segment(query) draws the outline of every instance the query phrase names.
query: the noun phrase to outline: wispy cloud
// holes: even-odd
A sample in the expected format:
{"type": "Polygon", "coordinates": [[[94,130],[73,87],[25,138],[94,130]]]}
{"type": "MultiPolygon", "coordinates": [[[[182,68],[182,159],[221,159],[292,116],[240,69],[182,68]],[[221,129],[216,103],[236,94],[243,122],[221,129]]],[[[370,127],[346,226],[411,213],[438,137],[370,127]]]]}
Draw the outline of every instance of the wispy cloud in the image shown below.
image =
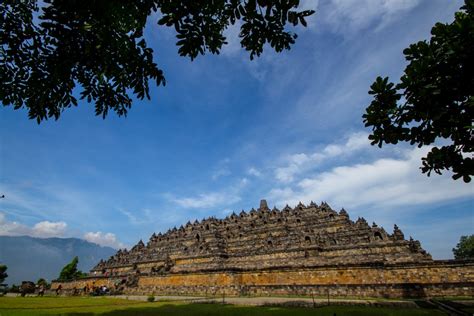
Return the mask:
{"type": "Polygon", "coordinates": [[[473,185],[453,181],[448,173],[441,176],[436,175],[429,177],[423,175],[419,169],[421,158],[430,148],[406,150],[402,158],[398,159],[393,158],[379,159],[369,163],[339,166],[321,173],[314,173],[291,186],[275,188],[270,191],[269,196],[277,200],[279,204],[290,203],[295,204],[299,201],[309,201],[313,199],[327,200],[346,207],[369,206],[376,205],[380,207],[389,206],[415,205],[433,203],[459,198],[472,196],[473,185]]]}
{"type": "Polygon", "coordinates": [[[215,167],[212,174],[212,180],[216,180],[222,177],[224,177],[230,175],[231,175],[231,171],[229,167],[230,160],[229,158],[225,158],[225,159],[220,160],[215,167]]]}
{"type": "Polygon", "coordinates": [[[182,207],[187,208],[211,208],[222,205],[228,205],[237,202],[241,200],[240,196],[238,196],[224,192],[210,192],[208,193],[201,193],[196,196],[188,197],[178,197],[170,198],[171,201],[182,207]]]}
{"type": "Polygon", "coordinates": [[[295,176],[307,171],[312,168],[315,168],[319,164],[326,160],[331,158],[352,155],[361,149],[370,147],[368,139],[368,134],[364,132],[359,132],[350,135],[343,144],[330,144],[326,146],[320,151],[314,152],[309,154],[301,153],[293,154],[286,158],[286,165],[275,169],[275,177],[278,181],[286,183],[293,181],[295,176]]]}
{"type": "Polygon", "coordinates": [[[2,200],[2,206],[7,213],[13,214],[18,217],[27,217],[37,219],[42,219],[59,218],[68,222],[75,222],[78,218],[78,214],[85,216],[94,212],[95,204],[99,199],[94,192],[87,192],[83,189],[80,190],[65,186],[62,182],[41,184],[33,181],[25,181],[23,182],[12,182],[0,184],[0,191],[4,193],[6,198],[2,200]]]}
{"type": "Polygon", "coordinates": [[[103,233],[99,231],[97,232],[88,232],[84,234],[84,239],[90,242],[98,244],[98,245],[111,247],[116,249],[120,248],[124,248],[127,246],[121,242],[117,240],[115,234],[111,233],[103,233]]]}
{"type": "Polygon", "coordinates": [[[331,28],[328,29],[342,33],[355,33],[375,24],[377,28],[381,28],[397,18],[400,18],[401,14],[410,10],[417,6],[421,0],[332,0],[321,3],[321,9],[322,13],[319,17],[331,28]]]}
{"type": "Polygon", "coordinates": [[[248,168],[246,173],[249,175],[253,176],[258,178],[262,176],[261,170],[260,172],[257,168],[253,167],[249,167],[251,168],[248,168]]]}
{"type": "Polygon", "coordinates": [[[241,178],[237,183],[221,191],[201,193],[194,196],[186,197],[178,197],[171,194],[166,194],[165,197],[171,202],[179,206],[184,208],[195,209],[212,208],[217,207],[228,206],[233,204],[241,200],[240,192],[248,183],[248,178],[241,178]]]}
{"type": "Polygon", "coordinates": [[[146,223],[150,221],[149,211],[145,212],[139,211],[132,211],[121,208],[118,208],[118,211],[124,215],[128,220],[129,223],[133,225],[140,225],[146,223]]]}

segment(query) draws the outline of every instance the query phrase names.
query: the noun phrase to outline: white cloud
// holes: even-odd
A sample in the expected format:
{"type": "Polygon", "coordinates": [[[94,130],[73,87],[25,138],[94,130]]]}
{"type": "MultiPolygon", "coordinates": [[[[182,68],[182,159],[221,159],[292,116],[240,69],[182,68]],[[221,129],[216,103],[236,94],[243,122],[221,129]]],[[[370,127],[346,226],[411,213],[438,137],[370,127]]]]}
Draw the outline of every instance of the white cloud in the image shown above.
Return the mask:
{"type": "Polygon", "coordinates": [[[311,160],[306,154],[301,153],[299,154],[291,155],[288,159],[288,166],[276,168],[275,172],[275,176],[278,181],[283,182],[289,182],[293,181],[295,175],[302,172],[304,168],[303,169],[303,164],[311,160]]]}
{"type": "MultiPolygon", "coordinates": [[[[13,221],[7,221],[5,214],[0,212],[0,236],[27,236],[43,238],[58,237],[67,237],[68,233],[68,225],[62,221],[55,222],[47,221],[42,221],[35,224],[31,227],[27,225],[13,221]]],[[[103,246],[109,246],[115,248],[125,248],[124,244],[118,241],[115,235],[111,233],[104,233],[100,232],[88,232],[82,237],[86,240],[103,246]]]]}
{"type": "Polygon", "coordinates": [[[286,160],[286,166],[280,167],[275,169],[275,176],[278,181],[286,183],[292,182],[295,176],[311,169],[327,159],[339,156],[345,156],[353,154],[361,149],[370,147],[370,143],[368,140],[368,134],[364,132],[358,132],[350,135],[344,143],[340,144],[330,144],[325,147],[319,152],[312,153],[310,154],[300,153],[289,156],[286,160]]]}
{"type": "Polygon", "coordinates": [[[270,191],[269,196],[277,200],[280,205],[288,203],[296,204],[300,201],[309,201],[314,199],[330,201],[338,205],[350,208],[377,205],[378,207],[389,206],[415,205],[433,203],[457,198],[473,196],[473,185],[452,180],[448,172],[442,176],[434,175],[428,177],[419,170],[422,156],[426,155],[429,148],[420,149],[416,148],[411,150],[406,150],[402,159],[379,159],[369,163],[339,166],[322,173],[316,173],[300,181],[294,185],[281,188],[275,188],[270,191]]]}
{"type": "Polygon", "coordinates": [[[262,173],[257,169],[253,167],[251,167],[247,170],[247,174],[250,175],[257,177],[261,177],[262,175],[262,173]]]}
{"type": "Polygon", "coordinates": [[[98,245],[111,247],[116,249],[119,248],[125,248],[126,246],[122,243],[118,241],[114,233],[103,233],[99,231],[97,232],[88,232],[84,235],[84,239],[90,242],[98,244],[98,245]]]}
{"type": "Polygon", "coordinates": [[[380,28],[390,23],[401,15],[401,13],[408,11],[417,6],[421,0],[332,0],[324,4],[321,14],[318,17],[323,19],[324,23],[329,25],[333,31],[344,33],[354,33],[377,23],[377,27],[380,28]]]}
{"type": "Polygon", "coordinates": [[[20,236],[25,235],[35,237],[45,238],[52,237],[64,237],[67,232],[67,224],[62,221],[57,222],[43,221],[37,223],[32,227],[13,221],[8,221],[3,213],[0,213],[0,235],[11,236],[20,236]]]}
{"type": "Polygon", "coordinates": [[[34,225],[33,229],[32,229],[34,236],[41,237],[60,237],[65,235],[67,227],[66,223],[62,221],[58,222],[43,221],[34,225]]]}
{"type": "Polygon", "coordinates": [[[10,236],[26,235],[28,231],[28,227],[25,226],[17,222],[10,222],[6,220],[5,214],[1,213],[0,214],[0,235],[12,235],[10,236]]]}

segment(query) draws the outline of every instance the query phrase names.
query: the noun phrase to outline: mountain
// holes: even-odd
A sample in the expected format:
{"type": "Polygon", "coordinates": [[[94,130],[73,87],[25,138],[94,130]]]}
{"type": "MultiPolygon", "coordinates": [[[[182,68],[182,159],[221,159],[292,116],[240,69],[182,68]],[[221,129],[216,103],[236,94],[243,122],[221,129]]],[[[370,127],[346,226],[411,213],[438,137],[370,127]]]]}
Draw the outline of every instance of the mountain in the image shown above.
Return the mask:
{"type": "Polygon", "coordinates": [[[112,255],[117,251],[110,247],[103,247],[98,245],[81,239],[73,238],[37,238],[25,236],[0,236],[0,264],[5,264],[8,268],[7,272],[8,277],[3,283],[12,284],[18,284],[22,281],[32,281],[36,282],[41,277],[50,281],[58,277],[61,270],[64,266],[72,260],[74,256],[78,256],[79,260],[78,269],[87,272],[102,259],[106,259],[112,255]]]}

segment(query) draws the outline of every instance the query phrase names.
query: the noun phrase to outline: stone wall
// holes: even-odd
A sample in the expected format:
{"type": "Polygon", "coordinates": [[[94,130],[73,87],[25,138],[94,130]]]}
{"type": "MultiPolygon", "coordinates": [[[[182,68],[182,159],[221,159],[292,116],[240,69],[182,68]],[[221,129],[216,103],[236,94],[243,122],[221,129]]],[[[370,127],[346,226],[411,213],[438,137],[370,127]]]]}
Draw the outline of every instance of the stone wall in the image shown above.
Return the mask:
{"type": "Polygon", "coordinates": [[[420,243],[412,238],[407,239],[396,224],[391,234],[374,223],[370,225],[362,217],[353,222],[344,208],[337,213],[326,202],[318,205],[312,202],[307,207],[301,203],[293,208],[287,206],[281,210],[268,208],[266,201],[262,200],[258,209],[230,215],[223,219],[209,218],[172,229],[165,233],[153,234],[146,244],[141,240],[129,250],[120,250],[106,261],[99,262],[91,271],[89,279],[64,284],[64,289],[83,288],[86,282],[107,283],[110,289],[120,282],[120,289],[129,294],[156,294],[251,295],[323,295],[375,297],[473,296],[474,262],[446,261],[433,261],[430,255],[422,248],[420,243]]]}
{"type": "MultiPolygon", "coordinates": [[[[224,271],[209,273],[173,273],[160,276],[139,276],[137,287],[128,287],[124,290],[127,294],[162,295],[168,294],[189,295],[231,295],[235,296],[250,295],[308,295],[323,296],[327,295],[341,297],[384,297],[389,298],[412,297],[467,296],[474,296],[474,261],[433,261],[425,264],[379,265],[329,266],[293,269],[242,271],[224,271]]],[[[75,287],[80,288],[93,282],[97,285],[105,282],[109,287],[113,287],[113,279],[100,277],[74,282],[62,283],[65,290],[75,287]]],[[[58,283],[54,283],[53,288],[57,287],[58,283]]]]}

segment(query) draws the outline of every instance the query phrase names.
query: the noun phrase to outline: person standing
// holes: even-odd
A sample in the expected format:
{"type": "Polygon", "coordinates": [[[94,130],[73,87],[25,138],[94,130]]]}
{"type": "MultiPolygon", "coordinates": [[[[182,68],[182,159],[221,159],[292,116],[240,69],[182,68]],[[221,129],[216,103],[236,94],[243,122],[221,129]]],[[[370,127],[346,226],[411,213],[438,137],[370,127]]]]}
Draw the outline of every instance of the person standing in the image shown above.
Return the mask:
{"type": "Polygon", "coordinates": [[[45,288],[43,284],[42,283],[39,287],[39,289],[38,296],[44,297],[42,296],[44,296],[45,288]]]}
{"type": "Polygon", "coordinates": [[[60,295],[61,289],[62,289],[62,285],[60,284],[55,291],[57,296],[60,295]]]}

